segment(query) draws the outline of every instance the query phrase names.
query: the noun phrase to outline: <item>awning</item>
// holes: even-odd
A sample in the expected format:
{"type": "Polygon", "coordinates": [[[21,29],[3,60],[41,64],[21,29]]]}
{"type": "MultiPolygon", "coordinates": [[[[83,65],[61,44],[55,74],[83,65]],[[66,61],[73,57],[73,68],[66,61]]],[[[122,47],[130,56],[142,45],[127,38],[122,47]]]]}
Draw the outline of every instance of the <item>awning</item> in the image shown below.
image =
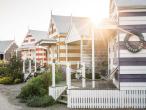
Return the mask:
{"type": "Polygon", "coordinates": [[[56,45],[57,40],[53,39],[43,39],[41,40],[35,43],[37,44],[34,45],[41,46],[45,46],[52,45],[56,45]]]}

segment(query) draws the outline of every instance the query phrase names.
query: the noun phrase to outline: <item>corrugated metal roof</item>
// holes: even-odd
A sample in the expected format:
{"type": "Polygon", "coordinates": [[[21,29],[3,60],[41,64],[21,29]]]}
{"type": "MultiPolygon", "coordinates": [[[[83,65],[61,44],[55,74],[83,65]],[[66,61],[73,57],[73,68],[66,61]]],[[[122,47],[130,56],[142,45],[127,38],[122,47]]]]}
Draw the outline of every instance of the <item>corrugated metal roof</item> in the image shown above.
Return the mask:
{"type": "Polygon", "coordinates": [[[78,26],[76,27],[83,25],[81,24],[85,24],[88,19],[89,18],[83,17],[76,17],[66,16],[52,15],[52,20],[54,21],[57,28],[57,30],[60,34],[67,33],[69,30],[71,26],[71,24],[78,26]]]}
{"type": "Polygon", "coordinates": [[[35,39],[37,41],[42,40],[40,39],[45,39],[49,38],[48,32],[44,31],[33,30],[29,30],[28,33],[28,35],[32,35],[35,39]]]}
{"type": "Polygon", "coordinates": [[[117,6],[122,7],[131,7],[129,6],[134,7],[132,6],[137,7],[146,7],[146,0],[116,0],[117,4],[117,6]]]}
{"type": "Polygon", "coordinates": [[[9,40],[5,41],[0,41],[0,54],[4,54],[4,53],[9,46],[10,46],[13,41],[14,43],[14,40],[9,40]]]}

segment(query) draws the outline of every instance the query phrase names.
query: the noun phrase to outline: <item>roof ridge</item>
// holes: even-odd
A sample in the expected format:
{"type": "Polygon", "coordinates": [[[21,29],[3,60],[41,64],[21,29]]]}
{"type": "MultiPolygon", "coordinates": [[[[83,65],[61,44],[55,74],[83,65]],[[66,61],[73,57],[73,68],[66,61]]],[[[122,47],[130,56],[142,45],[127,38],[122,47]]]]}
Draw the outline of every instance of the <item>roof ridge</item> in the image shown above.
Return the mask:
{"type": "Polygon", "coordinates": [[[47,32],[48,31],[39,30],[29,29],[28,32],[31,31],[43,32],[47,32]]]}
{"type": "MultiPolygon", "coordinates": [[[[72,16],[73,18],[83,18],[86,19],[84,18],[89,19],[89,17],[85,16],[72,16]]],[[[62,17],[71,17],[71,16],[63,15],[53,15],[51,16],[62,17]]]]}

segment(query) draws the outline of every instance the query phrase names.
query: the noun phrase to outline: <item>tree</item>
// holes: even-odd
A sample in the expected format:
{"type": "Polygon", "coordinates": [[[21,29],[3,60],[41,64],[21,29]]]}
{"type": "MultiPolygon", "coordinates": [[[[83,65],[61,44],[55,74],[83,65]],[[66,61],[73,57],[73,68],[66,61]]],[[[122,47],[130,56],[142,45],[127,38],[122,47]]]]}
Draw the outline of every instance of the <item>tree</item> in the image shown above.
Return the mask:
{"type": "Polygon", "coordinates": [[[14,81],[16,79],[21,79],[22,80],[23,79],[22,68],[22,61],[18,58],[15,56],[13,56],[10,60],[10,61],[7,67],[8,69],[8,76],[12,77],[14,81]]]}

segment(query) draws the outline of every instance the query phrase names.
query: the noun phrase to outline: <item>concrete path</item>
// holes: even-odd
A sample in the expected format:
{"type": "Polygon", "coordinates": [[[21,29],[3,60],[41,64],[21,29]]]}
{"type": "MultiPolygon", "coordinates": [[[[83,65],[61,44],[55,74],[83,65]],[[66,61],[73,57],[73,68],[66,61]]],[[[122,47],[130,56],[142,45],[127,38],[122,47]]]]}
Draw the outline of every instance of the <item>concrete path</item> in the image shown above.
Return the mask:
{"type": "Polygon", "coordinates": [[[20,110],[21,108],[21,107],[13,105],[10,103],[8,101],[6,97],[5,95],[4,97],[4,95],[0,93],[0,110],[20,110]]]}

